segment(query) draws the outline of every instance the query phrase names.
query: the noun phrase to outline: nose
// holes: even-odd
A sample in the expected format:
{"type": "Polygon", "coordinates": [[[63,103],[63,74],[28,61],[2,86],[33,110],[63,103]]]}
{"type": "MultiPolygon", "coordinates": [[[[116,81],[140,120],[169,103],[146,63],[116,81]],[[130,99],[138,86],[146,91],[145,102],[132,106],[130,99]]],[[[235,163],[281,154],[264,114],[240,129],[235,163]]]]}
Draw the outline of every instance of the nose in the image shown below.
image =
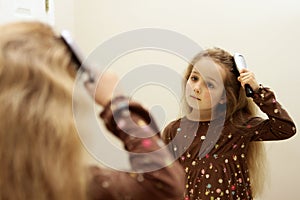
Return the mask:
{"type": "Polygon", "coordinates": [[[197,84],[195,84],[193,88],[193,90],[196,94],[200,94],[201,92],[201,86],[200,85],[202,84],[199,83],[197,84]]]}
{"type": "Polygon", "coordinates": [[[194,88],[194,92],[198,94],[200,94],[200,89],[198,88],[194,88]]]}

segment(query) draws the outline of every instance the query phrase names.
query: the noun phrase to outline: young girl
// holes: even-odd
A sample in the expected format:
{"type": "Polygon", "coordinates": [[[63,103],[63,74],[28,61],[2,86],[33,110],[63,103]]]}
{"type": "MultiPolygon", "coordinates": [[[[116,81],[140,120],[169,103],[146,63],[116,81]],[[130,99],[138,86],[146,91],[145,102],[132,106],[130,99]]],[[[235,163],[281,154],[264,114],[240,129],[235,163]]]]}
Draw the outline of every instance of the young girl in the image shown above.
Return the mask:
{"type": "Polygon", "coordinates": [[[185,116],[170,123],[163,132],[163,138],[175,156],[180,162],[186,171],[185,200],[242,199],[252,199],[260,193],[263,185],[264,149],[260,141],[281,140],[292,137],[296,132],[295,125],[287,113],[276,100],[273,91],[258,84],[252,72],[246,69],[241,70],[238,79],[236,75],[236,68],[233,61],[233,56],[219,48],[212,48],[199,53],[188,67],[184,78],[184,85],[185,103],[187,107],[185,116]],[[255,92],[252,98],[245,97],[244,84],[249,84],[255,92]],[[263,119],[255,114],[255,103],[269,118],[263,119]]]}
{"type": "Polygon", "coordinates": [[[132,153],[129,158],[133,170],[141,173],[129,173],[96,166],[91,166],[84,160],[85,156],[82,145],[77,134],[73,110],[73,106],[78,106],[79,101],[72,105],[72,96],[77,64],[72,58],[72,53],[60,36],[56,34],[50,26],[39,22],[16,22],[0,26],[0,161],[0,199],[5,200],[9,199],[20,200],[28,199],[33,200],[94,200],[103,199],[108,200],[124,199],[151,200],[156,199],[165,200],[182,198],[184,190],[184,172],[178,161],[170,164],[171,156],[168,151],[160,151],[154,156],[145,156],[150,152],[160,149],[163,144],[156,131],[155,124],[145,126],[151,119],[148,111],[136,102],[129,101],[124,97],[112,98],[113,88],[118,84],[118,78],[109,74],[101,75],[101,84],[89,83],[88,88],[96,88],[95,95],[95,101],[104,107],[101,117],[109,130],[123,142],[126,150],[132,153]],[[127,105],[131,110],[125,110],[123,105],[127,105]],[[144,169],[158,169],[154,171],[144,169]]]}

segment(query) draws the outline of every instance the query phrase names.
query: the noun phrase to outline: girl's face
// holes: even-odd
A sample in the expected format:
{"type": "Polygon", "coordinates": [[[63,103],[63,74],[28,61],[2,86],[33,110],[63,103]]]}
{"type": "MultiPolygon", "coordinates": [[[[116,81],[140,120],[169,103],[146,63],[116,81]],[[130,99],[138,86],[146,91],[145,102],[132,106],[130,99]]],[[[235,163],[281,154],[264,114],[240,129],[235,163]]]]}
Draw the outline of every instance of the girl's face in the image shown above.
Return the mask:
{"type": "Polygon", "coordinates": [[[226,101],[226,98],[224,94],[224,86],[223,81],[225,77],[225,72],[223,68],[218,64],[208,57],[204,57],[199,60],[195,65],[187,81],[186,88],[186,100],[188,104],[192,109],[192,113],[194,111],[200,112],[200,116],[205,113],[206,114],[211,115],[214,109],[219,103],[223,105],[226,101]]]}

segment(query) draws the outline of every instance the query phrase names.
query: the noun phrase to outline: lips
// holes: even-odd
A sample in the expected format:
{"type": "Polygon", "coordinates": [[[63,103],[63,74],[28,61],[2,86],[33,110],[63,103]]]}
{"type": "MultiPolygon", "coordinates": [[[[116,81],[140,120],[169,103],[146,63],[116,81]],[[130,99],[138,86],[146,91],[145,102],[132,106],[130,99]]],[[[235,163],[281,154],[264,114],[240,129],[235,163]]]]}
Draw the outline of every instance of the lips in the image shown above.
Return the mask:
{"type": "Polygon", "coordinates": [[[190,97],[199,101],[201,101],[201,99],[197,97],[190,95],[190,97]]]}

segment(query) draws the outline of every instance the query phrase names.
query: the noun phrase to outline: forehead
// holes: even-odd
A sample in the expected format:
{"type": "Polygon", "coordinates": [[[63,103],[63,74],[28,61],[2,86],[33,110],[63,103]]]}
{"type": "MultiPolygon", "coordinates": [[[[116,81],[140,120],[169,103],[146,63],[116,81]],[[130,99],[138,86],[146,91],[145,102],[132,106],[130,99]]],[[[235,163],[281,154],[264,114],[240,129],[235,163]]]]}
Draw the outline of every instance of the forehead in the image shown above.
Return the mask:
{"type": "Polygon", "coordinates": [[[215,62],[210,58],[209,57],[205,57],[203,58],[202,58],[198,61],[195,63],[193,68],[192,73],[196,73],[200,74],[203,78],[208,78],[213,79],[217,82],[223,83],[223,81],[225,78],[225,71],[223,67],[219,64],[215,62]]]}

